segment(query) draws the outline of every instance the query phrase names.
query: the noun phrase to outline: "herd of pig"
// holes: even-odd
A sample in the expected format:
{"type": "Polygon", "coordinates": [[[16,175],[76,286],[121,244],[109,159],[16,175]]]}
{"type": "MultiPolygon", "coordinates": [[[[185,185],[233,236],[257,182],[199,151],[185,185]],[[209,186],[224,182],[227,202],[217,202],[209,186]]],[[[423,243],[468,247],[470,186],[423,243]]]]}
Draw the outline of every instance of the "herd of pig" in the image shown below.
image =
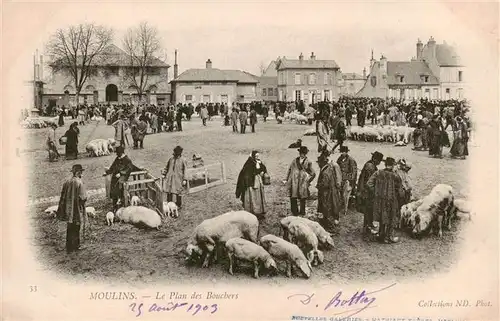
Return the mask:
{"type": "Polygon", "coordinates": [[[112,137],[108,139],[94,139],[87,143],[86,147],[85,147],[89,157],[96,157],[109,155],[114,151],[115,147],[115,141],[112,137]]]}
{"type": "MultiPolygon", "coordinates": [[[[199,264],[203,267],[208,267],[211,263],[216,262],[221,253],[226,253],[229,260],[229,273],[233,275],[235,265],[240,261],[247,261],[253,265],[255,278],[259,278],[259,272],[262,267],[273,273],[279,272],[276,261],[283,261],[286,265],[286,275],[291,278],[293,269],[300,275],[310,278],[313,267],[323,263],[324,255],[322,250],[335,247],[332,235],[317,222],[304,217],[288,216],[279,221],[280,236],[270,234],[259,237],[259,221],[255,215],[245,211],[231,211],[212,218],[206,219],[197,226],[187,244],[186,251],[186,261],[199,264]]],[[[428,195],[421,199],[402,206],[400,227],[409,230],[413,236],[418,238],[434,230],[441,237],[443,228],[450,228],[452,219],[460,214],[471,218],[473,211],[467,200],[455,198],[453,188],[445,184],[439,184],[434,187],[428,195]]],[[[164,202],[163,213],[141,206],[139,197],[133,196],[130,206],[119,208],[115,214],[108,212],[106,216],[107,225],[112,225],[115,217],[121,222],[158,230],[167,217],[179,218],[177,207],[174,202],[164,202]]],[[[86,215],[96,217],[97,213],[93,207],[86,207],[86,215]]],[[[57,206],[53,206],[44,211],[55,217],[57,206]]]]}

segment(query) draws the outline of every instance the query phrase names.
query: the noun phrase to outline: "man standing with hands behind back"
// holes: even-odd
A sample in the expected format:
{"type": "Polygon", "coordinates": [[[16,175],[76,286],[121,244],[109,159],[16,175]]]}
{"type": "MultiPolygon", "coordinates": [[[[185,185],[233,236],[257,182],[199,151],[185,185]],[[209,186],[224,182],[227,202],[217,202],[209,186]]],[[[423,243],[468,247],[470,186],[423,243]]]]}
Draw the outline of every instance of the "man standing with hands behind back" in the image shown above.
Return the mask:
{"type": "Polygon", "coordinates": [[[68,254],[83,249],[80,247],[82,222],[85,227],[86,222],[85,207],[85,203],[87,199],[86,191],[81,178],[84,170],[81,164],[74,164],[71,170],[73,176],[63,184],[57,214],[58,219],[67,222],[66,250],[68,254]]]}

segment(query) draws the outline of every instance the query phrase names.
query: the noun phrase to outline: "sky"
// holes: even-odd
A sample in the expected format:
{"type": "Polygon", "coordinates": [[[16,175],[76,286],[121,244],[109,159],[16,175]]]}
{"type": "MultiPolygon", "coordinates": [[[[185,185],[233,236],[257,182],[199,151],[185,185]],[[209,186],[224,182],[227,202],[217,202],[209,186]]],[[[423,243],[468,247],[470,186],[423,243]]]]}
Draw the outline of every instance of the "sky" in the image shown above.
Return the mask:
{"type": "MultiPolygon", "coordinates": [[[[244,70],[258,75],[260,64],[266,65],[278,56],[297,58],[301,52],[308,58],[313,51],[318,59],[334,59],[343,71],[361,73],[364,67],[368,68],[372,48],[376,59],[383,53],[390,61],[407,61],[416,55],[416,42],[419,37],[425,44],[431,35],[439,43],[445,42],[456,45],[463,61],[468,65],[498,61],[498,22],[496,14],[498,7],[476,3],[456,3],[428,1],[417,1],[405,1],[391,2],[279,1],[155,2],[140,3],[128,2],[92,2],[64,3],[60,2],[44,3],[3,3],[3,27],[4,59],[8,74],[14,75],[17,80],[7,83],[12,87],[31,79],[33,54],[37,48],[41,51],[52,33],[57,29],[84,22],[92,22],[109,26],[115,30],[115,44],[121,47],[121,39],[127,28],[135,27],[142,21],[147,21],[158,28],[165,49],[168,55],[167,62],[173,66],[174,50],[178,50],[179,72],[192,68],[204,68],[206,59],[211,59],[214,68],[244,70]]],[[[475,68],[468,80],[493,76],[496,71],[486,65],[475,68]]]]}

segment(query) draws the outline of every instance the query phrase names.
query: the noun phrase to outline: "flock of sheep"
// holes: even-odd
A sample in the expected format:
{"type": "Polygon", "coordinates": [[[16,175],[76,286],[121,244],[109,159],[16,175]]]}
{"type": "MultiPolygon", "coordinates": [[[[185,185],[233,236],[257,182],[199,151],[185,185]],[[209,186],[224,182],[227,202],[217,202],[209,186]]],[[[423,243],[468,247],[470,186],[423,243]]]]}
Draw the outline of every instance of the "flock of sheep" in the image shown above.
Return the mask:
{"type": "Polygon", "coordinates": [[[115,146],[115,142],[114,138],[110,138],[106,139],[95,139],[87,143],[86,147],[85,147],[89,157],[96,157],[109,155],[114,152],[115,146]]]}
{"type": "Polygon", "coordinates": [[[20,124],[22,128],[31,129],[35,128],[39,129],[40,128],[44,128],[48,127],[53,124],[57,125],[58,121],[58,117],[54,117],[28,117],[22,121],[21,120],[20,124]]]}

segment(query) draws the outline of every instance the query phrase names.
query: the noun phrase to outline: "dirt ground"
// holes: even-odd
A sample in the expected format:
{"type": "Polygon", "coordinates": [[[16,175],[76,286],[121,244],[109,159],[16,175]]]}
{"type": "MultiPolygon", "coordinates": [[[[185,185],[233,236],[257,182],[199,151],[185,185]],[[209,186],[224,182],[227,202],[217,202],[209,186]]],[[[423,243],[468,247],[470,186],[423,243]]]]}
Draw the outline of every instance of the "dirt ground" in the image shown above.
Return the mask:
{"type": "MultiPolygon", "coordinates": [[[[286,147],[300,137],[311,150],[309,157],[316,161],[316,138],[302,135],[309,126],[290,124],[277,125],[273,120],[266,123],[258,122],[257,133],[233,134],[230,127],[223,127],[220,120],[213,120],[204,128],[197,118],[184,123],[184,132],[164,133],[146,136],[144,150],[126,150],[129,156],[137,166],[147,169],[158,177],[176,145],[182,145],[187,158],[196,153],[201,155],[207,164],[219,161],[225,161],[228,183],[184,197],[180,218],[171,221],[160,231],[147,231],[123,224],[107,227],[104,214],[111,209],[111,202],[102,196],[90,198],[88,205],[97,208],[98,217],[92,220],[92,230],[85,243],[87,249],[68,256],[65,252],[65,224],[45,216],[43,211],[50,203],[28,208],[33,227],[32,242],[41,263],[47,270],[73,279],[98,281],[115,284],[123,282],[141,285],[162,282],[168,283],[231,282],[257,282],[274,285],[287,284],[291,281],[282,275],[272,277],[265,275],[258,280],[253,280],[250,266],[241,266],[233,277],[228,274],[225,259],[207,269],[185,265],[183,250],[195,226],[205,219],[233,210],[242,209],[241,203],[234,195],[238,172],[253,148],[259,150],[271,177],[271,185],[266,187],[268,214],[260,228],[260,236],[279,233],[279,219],[290,213],[288,199],[282,182],[289,164],[298,152],[286,147]]],[[[402,242],[392,245],[364,242],[361,237],[362,215],[352,210],[345,217],[341,217],[341,224],[334,234],[335,248],[325,252],[325,263],[313,269],[313,276],[308,281],[295,276],[294,282],[313,284],[360,282],[368,282],[384,280],[395,281],[411,278],[423,278],[430,273],[444,272],[453,265],[467,222],[457,221],[442,239],[432,235],[418,241],[398,232],[402,242]]],[[[446,147],[444,159],[431,159],[426,152],[415,152],[409,147],[396,147],[389,143],[348,142],[348,146],[360,169],[370,157],[370,153],[377,150],[388,156],[405,158],[414,164],[410,173],[417,198],[426,195],[437,183],[446,183],[454,187],[457,197],[465,197],[469,194],[467,181],[469,160],[452,160],[446,147]]],[[[30,175],[29,186],[29,198],[38,198],[58,195],[63,181],[70,176],[69,170],[74,163],[81,163],[86,170],[83,179],[88,189],[104,188],[103,170],[113,162],[114,156],[91,158],[83,156],[78,160],[49,163],[43,146],[46,130],[26,130],[26,148],[21,156],[30,175]]],[[[107,138],[113,136],[113,128],[102,123],[82,126],[80,151],[84,151],[84,143],[90,138],[107,138]]],[[[57,131],[59,137],[66,127],[57,131]]],[[[338,153],[331,157],[336,160],[338,153]]]]}

